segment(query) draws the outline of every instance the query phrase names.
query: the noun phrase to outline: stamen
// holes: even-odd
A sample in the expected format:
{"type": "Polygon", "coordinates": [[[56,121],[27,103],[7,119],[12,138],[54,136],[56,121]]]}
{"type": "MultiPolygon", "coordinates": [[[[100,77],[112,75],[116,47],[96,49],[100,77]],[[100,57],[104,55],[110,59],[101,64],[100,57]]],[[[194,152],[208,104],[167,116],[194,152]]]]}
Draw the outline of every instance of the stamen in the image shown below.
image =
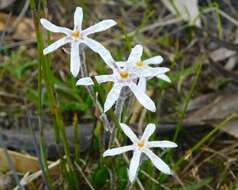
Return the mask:
{"type": "Polygon", "coordinates": [[[145,146],[144,140],[140,140],[137,144],[137,146],[140,148],[138,149],[143,149],[145,146]]]}
{"type": "Polygon", "coordinates": [[[139,61],[138,63],[137,61],[136,67],[139,68],[143,68],[145,64],[144,63],[143,61],[139,61]]]}
{"type": "Polygon", "coordinates": [[[80,32],[76,30],[77,31],[73,31],[72,34],[72,36],[75,38],[80,38],[80,32]]]}
{"type": "Polygon", "coordinates": [[[121,71],[120,73],[120,77],[123,79],[128,79],[129,77],[129,72],[125,71],[121,71]]]}

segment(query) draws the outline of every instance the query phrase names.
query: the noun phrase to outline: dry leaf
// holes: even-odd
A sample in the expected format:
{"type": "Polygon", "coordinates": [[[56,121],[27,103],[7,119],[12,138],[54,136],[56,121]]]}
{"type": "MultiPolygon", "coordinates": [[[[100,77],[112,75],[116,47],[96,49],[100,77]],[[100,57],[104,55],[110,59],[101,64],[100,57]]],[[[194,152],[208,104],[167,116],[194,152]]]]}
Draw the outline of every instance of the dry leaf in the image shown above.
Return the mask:
{"type": "MultiPolygon", "coordinates": [[[[13,151],[8,150],[8,153],[10,157],[17,172],[23,173],[30,172],[34,172],[40,170],[40,167],[39,162],[37,158],[32,156],[20,153],[13,151]]],[[[0,171],[4,171],[9,170],[8,161],[5,154],[4,149],[0,148],[0,171]]]]}
{"type": "MultiPolygon", "coordinates": [[[[208,124],[214,126],[218,123],[234,113],[238,113],[238,92],[236,91],[233,92],[229,91],[227,92],[221,92],[214,94],[215,93],[208,95],[202,95],[202,97],[197,98],[193,100],[189,107],[191,111],[188,113],[186,119],[183,121],[188,124],[208,124]]],[[[235,119],[226,124],[226,125],[222,130],[227,133],[233,136],[238,138],[238,120],[236,119],[235,119]]]]}
{"type": "Polygon", "coordinates": [[[162,0],[163,4],[174,14],[189,22],[189,24],[198,26],[199,28],[201,25],[201,21],[199,17],[200,11],[199,13],[198,0],[162,0]]]}

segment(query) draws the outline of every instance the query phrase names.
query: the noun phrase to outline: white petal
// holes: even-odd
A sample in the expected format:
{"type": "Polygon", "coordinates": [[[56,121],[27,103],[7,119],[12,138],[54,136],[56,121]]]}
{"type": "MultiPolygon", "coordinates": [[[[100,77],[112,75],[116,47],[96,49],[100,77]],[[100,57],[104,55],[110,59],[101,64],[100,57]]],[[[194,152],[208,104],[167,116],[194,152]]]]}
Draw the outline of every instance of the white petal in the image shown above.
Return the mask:
{"type": "Polygon", "coordinates": [[[130,146],[126,146],[110,149],[106,150],[103,154],[103,157],[110,156],[112,156],[120,154],[134,149],[134,146],[132,145],[128,145],[130,146]]]}
{"type": "Polygon", "coordinates": [[[176,148],[177,146],[177,144],[173,142],[164,140],[165,141],[151,141],[147,142],[147,146],[150,148],[156,147],[167,148],[176,148]]]}
{"type": "Polygon", "coordinates": [[[163,74],[159,74],[161,75],[157,75],[156,77],[170,83],[172,81],[170,79],[167,75],[163,74]]]}
{"type": "Polygon", "coordinates": [[[143,46],[141,45],[137,45],[133,48],[132,48],[131,52],[128,58],[128,61],[126,62],[130,63],[128,64],[135,63],[141,60],[141,57],[143,53],[143,46]]]}
{"type": "Polygon", "coordinates": [[[83,11],[81,7],[77,7],[74,14],[74,30],[78,30],[81,31],[82,27],[83,15],[83,11]]]}
{"type": "Polygon", "coordinates": [[[153,64],[151,65],[158,64],[159,64],[163,62],[163,60],[162,56],[154,56],[154,57],[144,60],[143,62],[148,65],[153,64]]]}
{"type": "Polygon", "coordinates": [[[156,168],[162,172],[166,174],[171,175],[172,173],[168,165],[155,154],[149,149],[145,149],[143,152],[148,156],[156,168]]]}
{"type": "Polygon", "coordinates": [[[140,163],[140,161],[141,151],[134,151],[133,156],[130,163],[128,174],[130,182],[133,182],[135,180],[137,173],[140,163]]]}
{"type": "Polygon", "coordinates": [[[117,24],[116,21],[115,21],[111,19],[107,19],[107,20],[100,21],[100,22],[94,25],[87,28],[88,29],[83,30],[83,35],[87,35],[86,36],[93,33],[104,31],[108,29],[117,24]]]}
{"type": "Polygon", "coordinates": [[[143,77],[139,79],[138,86],[143,92],[146,92],[146,78],[143,77]]]}
{"type": "Polygon", "coordinates": [[[154,132],[156,128],[155,124],[150,123],[150,124],[147,125],[141,138],[146,142],[147,142],[150,137],[154,132]]]}
{"type": "Polygon", "coordinates": [[[146,93],[142,91],[136,84],[132,83],[129,86],[129,87],[132,91],[136,97],[137,99],[140,103],[141,104],[147,109],[153,112],[157,111],[156,110],[156,107],[154,103],[149,96],[145,94],[146,93]]]}
{"type": "Polygon", "coordinates": [[[54,25],[54,24],[47,20],[43,18],[41,18],[40,21],[43,26],[43,27],[52,32],[59,33],[63,33],[68,35],[69,34],[72,32],[71,30],[67,28],[54,25]]]}
{"type": "Polygon", "coordinates": [[[115,68],[113,64],[115,62],[111,55],[110,51],[105,48],[102,44],[90,38],[85,37],[83,41],[84,45],[85,44],[91,49],[95,52],[99,54],[100,56],[108,66],[114,70],[115,68]]]}
{"type": "Polygon", "coordinates": [[[73,76],[76,77],[78,75],[80,67],[80,63],[79,48],[79,44],[75,42],[72,42],[71,45],[71,51],[70,66],[70,70],[73,76]]]}
{"type": "Polygon", "coordinates": [[[158,67],[154,68],[150,67],[147,67],[142,70],[140,71],[142,72],[138,72],[141,77],[143,76],[144,77],[151,77],[166,73],[167,72],[169,71],[169,68],[163,67],[158,67]]]}
{"type": "Polygon", "coordinates": [[[114,75],[100,75],[95,77],[98,83],[102,83],[110,81],[113,82],[114,81],[113,76],[114,75]]]}
{"type": "Polygon", "coordinates": [[[56,41],[47,47],[43,50],[43,54],[45,55],[54,51],[60,47],[64,45],[70,41],[65,37],[63,38],[62,38],[56,41]]]}
{"type": "Polygon", "coordinates": [[[130,129],[130,127],[123,123],[120,123],[121,128],[122,130],[128,137],[133,143],[137,143],[138,141],[138,139],[134,132],[130,129]]]}
{"type": "Polygon", "coordinates": [[[110,91],[107,96],[106,100],[104,104],[104,112],[107,112],[114,104],[117,100],[119,98],[122,87],[120,84],[115,83],[110,91]]]}
{"type": "Polygon", "coordinates": [[[117,61],[115,62],[117,66],[118,65],[120,67],[125,67],[126,63],[125,61],[117,61]]]}
{"type": "Polygon", "coordinates": [[[78,80],[76,84],[77,86],[81,85],[85,86],[89,85],[93,85],[94,84],[92,79],[89,77],[84,77],[86,78],[82,78],[78,80]]]}

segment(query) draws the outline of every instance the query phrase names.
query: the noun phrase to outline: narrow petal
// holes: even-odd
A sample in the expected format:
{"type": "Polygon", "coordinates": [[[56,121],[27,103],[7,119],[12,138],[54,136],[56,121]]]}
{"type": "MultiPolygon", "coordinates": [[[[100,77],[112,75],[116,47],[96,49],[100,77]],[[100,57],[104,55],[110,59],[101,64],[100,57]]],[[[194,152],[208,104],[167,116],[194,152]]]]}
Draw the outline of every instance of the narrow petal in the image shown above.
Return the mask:
{"type": "Polygon", "coordinates": [[[106,112],[114,105],[118,98],[119,98],[122,87],[120,84],[115,83],[110,91],[107,96],[106,100],[104,104],[104,112],[106,112]]]}
{"type": "Polygon", "coordinates": [[[95,77],[98,83],[102,83],[110,81],[113,82],[114,81],[113,76],[114,75],[100,75],[95,77]]]}
{"type": "Polygon", "coordinates": [[[125,67],[126,63],[125,61],[117,61],[115,62],[117,66],[118,65],[120,67],[125,67]]]}
{"type": "Polygon", "coordinates": [[[130,129],[130,127],[123,123],[120,123],[121,128],[125,135],[129,136],[128,137],[134,144],[138,142],[138,139],[134,132],[130,129]]]}
{"type": "Polygon", "coordinates": [[[169,68],[163,67],[151,68],[153,67],[148,67],[144,68],[141,72],[138,72],[141,77],[143,76],[144,77],[153,77],[158,75],[163,74],[169,71],[169,68]]]}
{"type": "Polygon", "coordinates": [[[141,45],[136,45],[131,51],[131,52],[128,58],[128,61],[126,62],[130,63],[128,64],[135,63],[141,60],[141,57],[143,53],[143,46],[141,45]]]}
{"type": "Polygon", "coordinates": [[[146,142],[147,142],[150,137],[154,132],[156,128],[155,124],[150,123],[150,124],[147,125],[141,138],[146,142]]]}
{"type": "Polygon", "coordinates": [[[173,142],[169,141],[149,141],[148,143],[147,141],[147,146],[150,148],[156,147],[165,148],[176,148],[177,146],[177,144],[173,142]]]}
{"type": "Polygon", "coordinates": [[[147,109],[153,112],[157,111],[156,110],[156,107],[154,103],[149,96],[145,94],[146,93],[142,91],[135,83],[131,83],[129,86],[129,87],[132,91],[134,95],[135,95],[137,99],[140,103],[141,104],[147,109]]]}
{"type": "Polygon", "coordinates": [[[85,44],[91,49],[95,52],[98,53],[105,49],[105,47],[100,43],[90,38],[85,37],[83,40],[84,45],[85,44]]]}
{"type": "Polygon", "coordinates": [[[83,43],[85,44],[91,49],[95,52],[99,54],[100,56],[109,67],[114,70],[115,68],[116,67],[112,64],[115,62],[111,55],[110,51],[105,48],[102,44],[90,38],[86,38],[88,37],[84,38],[83,43]]]}
{"type": "Polygon", "coordinates": [[[43,50],[43,54],[45,55],[54,51],[60,47],[64,45],[70,41],[65,37],[63,38],[62,38],[56,41],[43,50]]]}
{"type": "Polygon", "coordinates": [[[160,74],[156,76],[158,78],[170,83],[171,81],[169,77],[167,75],[163,74],[160,74]]]}
{"type": "Polygon", "coordinates": [[[143,77],[139,79],[138,86],[143,92],[146,92],[146,78],[143,77]]]}
{"type": "Polygon", "coordinates": [[[88,29],[83,30],[83,35],[87,35],[86,36],[91,34],[107,30],[108,29],[117,24],[116,21],[115,21],[111,19],[107,19],[107,20],[100,21],[100,22],[94,25],[87,28],[88,29]]]}
{"type": "Polygon", "coordinates": [[[81,7],[77,7],[74,14],[74,30],[78,30],[81,31],[82,27],[83,15],[83,11],[81,7]]]}
{"type": "Polygon", "coordinates": [[[110,149],[106,150],[103,154],[103,157],[110,156],[112,156],[120,154],[134,149],[134,146],[132,145],[128,145],[130,146],[126,146],[110,149]]]}
{"type": "Polygon", "coordinates": [[[80,63],[79,48],[79,44],[75,42],[72,42],[71,45],[71,51],[70,70],[73,76],[76,77],[78,75],[80,68],[80,63]]]}
{"type": "Polygon", "coordinates": [[[145,149],[143,152],[149,157],[155,167],[162,172],[166,174],[171,175],[172,173],[168,165],[161,159],[149,149],[145,149]]]}
{"type": "Polygon", "coordinates": [[[83,85],[81,86],[93,85],[94,84],[92,79],[89,77],[84,77],[86,78],[82,78],[77,81],[76,85],[78,86],[83,85]]]}
{"type": "Polygon", "coordinates": [[[163,60],[162,56],[156,56],[152,57],[148,59],[144,60],[144,63],[148,65],[149,65],[152,64],[150,65],[159,64],[163,62],[163,60]]]}
{"type": "Polygon", "coordinates": [[[140,163],[141,151],[137,151],[139,150],[135,151],[134,151],[130,164],[128,174],[130,182],[133,182],[135,180],[137,173],[140,163]]]}
{"type": "Polygon", "coordinates": [[[72,31],[70,29],[63,27],[57,26],[52,23],[46,19],[42,18],[41,17],[40,21],[43,27],[52,32],[57,33],[63,33],[67,35],[71,33],[72,31]]]}

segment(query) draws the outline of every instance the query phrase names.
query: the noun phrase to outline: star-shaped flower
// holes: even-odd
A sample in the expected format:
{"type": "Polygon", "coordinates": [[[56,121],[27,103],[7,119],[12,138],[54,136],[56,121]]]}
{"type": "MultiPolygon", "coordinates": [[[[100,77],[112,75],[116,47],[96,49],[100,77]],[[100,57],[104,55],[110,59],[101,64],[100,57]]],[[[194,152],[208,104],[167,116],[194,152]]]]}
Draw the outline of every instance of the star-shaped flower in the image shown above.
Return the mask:
{"type": "MultiPolygon", "coordinates": [[[[163,62],[163,58],[160,56],[156,56],[143,60],[141,59],[143,52],[143,46],[141,45],[136,45],[132,50],[132,54],[133,52],[134,56],[133,60],[128,60],[131,62],[128,64],[132,64],[138,75],[141,75],[140,79],[138,84],[140,88],[144,91],[146,91],[146,77],[143,77],[143,73],[146,72],[152,68],[154,68],[149,65],[155,65],[159,64],[163,62]]],[[[164,69],[164,67],[157,67],[157,69],[160,69],[165,72],[162,72],[156,76],[158,78],[168,82],[172,82],[171,81],[167,75],[165,73],[169,71],[169,69],[164,69]]],[[[124,66],[125,62],[119,62],[120,67],[121,66],[124,66]]]]}
{"type": "Polygon", "coordinates": [[[128,151],[132,151],[134,152],[131,160],[128,172],[129,179],[132,183],[135,180],[140,163],[141,158],[140,160],[142,154],[144,153],[152,162],[155,167],[162,172],[166,174],[171,175],[172,173],[168,165],[162,160],[154,153],[149,149],[152,148],[158,148],[156,147],[165,148],[174,148],[178,146],[174,142],[168,141],[148,141],[150,137],[154,132],[156,128],[154,124],[148,124],[142,136],[143,137],[137,138],[137,137],[131,129],[125,124],[121,123],[121,128],[125,134],[129,137],[133,144],[121,147],[106,150],[103,155],[104,157],[107,156],[112,156],[127,152],[128,151]]]}
{"type": "MultiPolygon", "coordinates": [[[[95,76],[98,83],[102,83],[110,81],[114,83],[113,87],[108,94],[104,106],[104,112],[108,111],[115,103],[118,99],[120,95],[121,89],[126,86],[130,88],[130,89],[136,97],[139,102],[147,109],[155,113],[156,108],[154,103],[151,99],[137,84],[138,79],[142,77],[147,78],[156,76],[164,73],[168,71],[168,68],[151,68],[153,67],[148,68],[142,72],[138,72],[133,68],[132,64],[138,56],[136,51],[134,47],[131,52],[127,61],[123,62],[116,62],[112,57],[109,51],[108,52],[105,48],[102,52],[103,56],[102,57],[107,64],[113,71],[113,73],[109,75],[105,75],[95,76]],[[121,64],[125,65],[122,67],[120,67],[121,64]]],[[[85,77],[87,78],[82,78],[77,81],[77,85],[93,85],[93,80],[89,77],[85,77]]]]}
{"type": "Polygon", "coordinates": [[[92,26],[91,26],[84,30],[82,30],[83,11],[81,7],[77,7],[74,14],[74,28],[73,30],[63,27],[57,26],[52,23],[44,18],[40,19],[40,21],[43,26],[43,27],[52,32],[57,33],[62,33],[66,35],[66,36],[58,40],[50,45],[46,48],[45,48],[43,52],[44,54],[45,55],[54,51],[60,47],[70,42],[71,46],[71,47],[70,70],[74,77],[75,75],[76,77],[79,72],[80,68],[79,45],[82,43],[86,45],[94,51],[100,54],[100,51],[105,48],[104,47],[103,45],[96,41],[88,37],[88,35],[98,32],[100,32],[108,29],[117,24],[116,23],[113,19],[104,20],[92,26]]]}

